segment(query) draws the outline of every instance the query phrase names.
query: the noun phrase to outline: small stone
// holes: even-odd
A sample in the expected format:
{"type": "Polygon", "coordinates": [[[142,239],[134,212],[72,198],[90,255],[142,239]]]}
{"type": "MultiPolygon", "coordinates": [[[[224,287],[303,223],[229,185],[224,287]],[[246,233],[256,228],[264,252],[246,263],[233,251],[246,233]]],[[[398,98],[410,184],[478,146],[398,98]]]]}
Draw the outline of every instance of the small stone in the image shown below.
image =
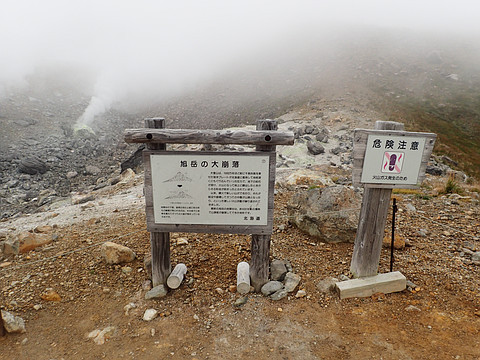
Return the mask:
{"type": "Polygon", "coordinates": [[[33,309],[37,311],[43,308],[44,307],[40,304],[37,304],[33,306],[33,309]]]}
{"type": "Polygon", "coordinates": [[[417,232],[417,234],[421,237],[426,237],[428,235],[428,231],[425,229],[419,229],[417,232]]]}
{"type": "Polygon", "coordinates": [[[300,282],[301,278],[301,276],[297,274],[290,272],[286,274],[285,279],[285,290],[288,292],[293,292],[300,282]]]}
{"type": "Polygon", "coordinates": [[[335,285],[338,281],[339,283],[339,279],[331,277],[329,277],[327,278],[319,281],[316,286],[319,291],[323,293],[327,293],[332,292],[335,290],[335,285]]]}
{"type": "Polygon", "coordinates": [[[480,251],[478,251],[474,253],[472,255],[472,261],[480,261],[480,251]]]}
{"type": "Polygon", "coordinates": [[[53,231],[53,227],[49,225],[38,225],[34,230],[35,233],[49,233],[53,231]]]}
{"type": "Polygon", "coordinates": [[[224,294],[224,290],[221,288],[216,288],[215,290],[219,295],[223,295],[224,294]]]}
{"type": "Polygon", "coordinates": [[[243,296],[239,298],[235,301],[234,306],[234,307],[238,307],[237,308],[242,306],[247,303],[248,299],[248,296],[243,296]]]}
{"type": "Polygon", "coordinates": [[[67,179],[71,179],[76,177],[79,174],[75,171],[69,171],[71,172],[67,172],[66,177],[67,179]]]}
{"type": "Polygon", "coordinates": [[[418,312],[422,311],[419,308],[413,305],[410,305],[404,309],[407,311],[411,312],[413,311],[418,312]]]}
{"type": "Polygon", "coordinates": [[[132,268],[127,266],[121,268],[122,272],[123,273],[128,275],[129,274],[132,272],[132,268]]]}
{"type": "Polygon", "coordinates": [[[40,296],[42,300],[47,301],[61,301],[61,296],[56,292],[52,290],[48,290],[40,296]]]}
{"type": "Polygon", "coordinates": [[[87,165],[85,168],[85,173],[88,175],[95,175],[93,176],[100,174],[101,170],[99,167],[91,165],[87,165]]]}
{"type": "Polygon", "coordinates": [[[187,245],[188,243],[188,239],[181,237],[183,238],[178,238],[176,242],[177,245],[187,245]]]}
{"type": "Polygon", "coordinates": [[[98,329],[92,331],[86,336],[89,338],[93,338],[93,341],[98,345],[103,345],[107,339],[108,340],[113,335],[116,329],[114,326],[108,326],[102,330],[98,329]]]}
{"type": "Polygon", "coordinates": [[[324,146],[317,141],[309,141],[308,140],[307,145],[308,152],[312,154],[313,155],[317,155],[325,153],[325,149],[324,146]]]}
{"type": "Polygon", "coordinates": [[[347,276],[343,274],[342,273],[339,277],[339,280],[342,281],[347,281],[351,279],[347,276]]]}
{"type": "MultiPolygon", "coordinates": [[[[402,236],[398,234],[395,234],[394,241],[394,249],[399,250],[401,250],[405,248],[406,244],[405,238],[402,236]]],[[[383,247],[388,248],[392,247],[391,246],[391,235],[388,235],[384,237],[383,242],[383,247]]]]}
{"type": "Polygon", "coordinates": [[[234,293],[238,290],[237,289],[236,285],[230,285],[228,289],[229,292],[234,293]]]}
{"type": "Polygon", "coordinates": [[[142,289],[146,291],[148,291],[152,289],[152,284],[151,280],[145,280],[142,284],[142,289]]]}
{"type": "Polygon", "coordinates": [[[282,288],[271,295],[270,298],[275,301],[281,300],[281,299],[285,298],[288,294],[287,290],[284,288],[282,288]]]}
{"type": "Polygon", "coordinates": [[[74,195],[71,200],[73,205],[77,205],[86,203],[95,200],[95,196],[91,194],[86,194],[88,195],[82,194],[78,195],[74,195]]]}
{"type": "Polygon", "coordinates": [[[406,206],[406,208],[407,210],[412,212],[416,212],[416,209],[414,205],[410,203],[409,202],[406,206]]]}
{"type": "Polygon", "coordinates": [[[306,296],[306,291],[302,289],[300,290],[298,290],[295,296],[297,298],[302,298],[306,296]]]}
{"type": "Polygon", "coordinates": [[[145,298],[146,300],[155,299],[161,298],[167,295],[168,291],[165,285],[161,284],[157,286],[148,291],[145,295],[145,298]]]}
{"type": "Polygon", "coordinates": [[[285,264],[285,261],[276,259],[271,262],[270,267],[271,279],[275,281],[283,281],[284,278],[287,271],[285,264]]]}
{"type": "Polygon", "coordinates": [[[158,315],[158,311],[155,309],[147,309],[144,314],[143,319],[145,321],[150,321],[154,320],[157,316],[158,315]]]}
{"type": "Polygon", "coordinates": [[[137,307],[137,306],[134,302],[130,303],[124,306],[124,312],[126,316],[128,316],[131,309],[133,309],[137,307]]]}
{"type": "Polygon", "coordinates": [[[20,317],[14,315],[7,311],[1,310],[1,314],[3,319],[3,325],[8,333],[25,333],[26,331],[25,324],[24,320],[20,317]]]}
{"type": "Polygon", "coordinates": [[[125,246],[121,245],[111,242],[106,242],[101,246],[102,255],[105,260],[107,264],[119,264],[133,261],[135,259],[136,255],[131,249],[125,246]]]}
{"type": "Polygon", "coordinates": [[[261,291],[261,292],[264,296],[268,296],[283,288],[283,283],[282,283],[279,281],[270,281],[268,282],[262,286],[261,291]]]}
{"type": "Polygon", "coordinates": [[[409,291],[410,289],[410,291],[415,289],[419,287],[416,284],[409,280],[406,281],[406,286],[409,291]]]}

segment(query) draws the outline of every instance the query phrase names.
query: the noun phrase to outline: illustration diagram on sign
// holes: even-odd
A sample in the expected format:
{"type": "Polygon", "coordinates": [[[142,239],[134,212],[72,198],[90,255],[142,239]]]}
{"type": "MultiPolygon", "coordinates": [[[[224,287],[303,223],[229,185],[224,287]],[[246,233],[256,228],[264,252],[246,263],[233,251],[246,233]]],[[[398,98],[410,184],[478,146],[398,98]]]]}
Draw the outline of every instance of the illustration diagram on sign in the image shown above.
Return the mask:
{"type": "Polygon", "coordinates": [[[169,182],[190,182],[194,181],[185,174],[179,171],[174,176],[169,179],[163,181],[164,183],[169,182]]]}
{"type": "Polygon", "coordinates": [[[167,199],[184,199],[193,198],[189,194],[183,191],[177,191],[179,192],[174,191],[170,191],[171,193],[172,194],[164,198],[167,199]]]}
{"type": "Polygon", "coordinates": [[[401,173],[404,161],[404,157],[405,157],[403,152],[385,152],[384,155],[383,160],[382,173],[394,173],[398,174],[401,173]]]}
{"type": "MultiPolygon", "coordinates": [[[[163,181],[163,183],[176,183],[177,188],[182,188],[184,184],[182,183],[187,182],[192,182],[193,180],[186,175],[186,174],[179,171],[172,177],[163,181]]],[[[170,195],[164,198],[167,199],[183,199],[192,198],[185,189],[181,191],[170,191],[170,195]]]]}

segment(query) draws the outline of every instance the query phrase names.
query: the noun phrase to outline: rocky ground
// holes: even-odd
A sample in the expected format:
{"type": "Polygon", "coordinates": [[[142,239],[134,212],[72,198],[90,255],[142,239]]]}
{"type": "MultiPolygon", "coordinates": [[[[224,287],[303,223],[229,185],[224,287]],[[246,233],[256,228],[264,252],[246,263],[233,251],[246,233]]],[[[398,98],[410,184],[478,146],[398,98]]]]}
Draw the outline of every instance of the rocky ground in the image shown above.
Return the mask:
{"type": "MultiPolygon", "coordinates": [[[[328,289],[331,279],[349,277],[349,268],[353,247],[351,243],[329,244],[305,234],[290,224],[286,207],[293,194],[309,190],[304,176],[296,185],[283,182],[277,186],[274,230],[271,251],[272,259],[288,260],[301,281],[296,290],[278,302],[253,292],[244,297],[234,291],[237,263],[249,260],[249,236],[198,234],[172,234],[172,264],[185,263],[188,269],[184,283],[161,300],[145,300],[144,296],[149,288],[143,260],[149,253],[149,238],[145,228],[141,175],[95,192],[95,200],[2,223],[2,228],[12,232],[29,229],[55,234],[54,242],[21,255],[4,257],[1,267],[0,287],[4,309],[25,319],[26,334],[9,334],[1,340],[0,354],[7,359],[94,359],[101,358],[156,359],[160,358],[197,359],[244,358],[254,356],[259,358],[350,359],[430,359],[433,353],[439,359],[475,359],[480,356],[479,265],[472,257],[479,249],[479,212],[477,191],[466,192],[463,196],[433,196],[434,188],[442,186],[443,179],[430,178],[432,190],[423,190],[415,194],[401,193],[393,195],[398,199],[397,228],[408,245],[395,253],[395,270],[401,271],[413,283],[401,293],[342,300],[328,289]],[[137,254],[133,262],[120,265],[107,265],[103,258],[100,245],[107,240],[127,246],[137,254]],[[156,309],[159,315],[152,321],[142,320],[146,309],[156,309]],[[103,331],[104,337],[89,337],[103,331]]],[[[389,268],[389,249],[382,251],[379,272],[387,272],[389,268]]]]}
{"type": "MultiPolygon", "coordinates": [[[[172,102],[164,111],[133,116],[115,109],[104,113],[92,126],[93,131],[74,132],[72,126],[88,104],[89,98],[65,85],[46,89],[42,79],[31,78],[29,90],[9,93],[0,100],[0,241],[3,245],[0,255],[0,308],[24,320],[26,332],[10,333],[0,339],[0,359],[161,359],[233,359],[255,357],[262,359],[480,359],[479,187],[475,180],[451,169],[453,162],[442,156],[433,157],[426,181],[419,191],[393,191],[399,207],[396,231],[399,235],[394,267],[410,280],[408,288],[400,293],[342,300],[329,288],[333,281],[348,279],[353,243],[330,243],[298,230],[289,211],[298,194],[334,186],[351,186],[352,140],[354,128],[373,128],[376,120],[388,120],[389,116],[372,110],[369,93],[340,88],[330,89],[326,97],[311,87],[294,100],[275,102],[263,99],[236,107],[223,99],[213,113],[203,101],[212,94],[172,102]],[[250,260],[250,238],[242,235],[172,234],[171,248],[172,264],[185,263],[188,269],[183,285],[159,300],[144,300],[150,286],[144,260],[151,252],[145,222],[142,169],[121,173],[121,165],[138,147],[123,143],[122,129],[143,127],[143,116],[166,116],[168,127],[201,127],[220,128],[252,124],[252,118],[277,118],[280,129],[295,132],[295,146],[278,146],[274,225],[270,258],[285,261],[302,280],[289,295],[277,301],[260,294],[239,295],[235,290],[237,263],[250,260]],[[108,240],[134,250],[135,260],[122,264],[106,264],[101,245],[108,240]],[[24,236],[31,248],[20,254],[12,254],[11,240],[24,236]],[[143,320],[147,309],[155,309],[158,315],[151,321],[143,320]],[[183,123],[179,120],[195,116],[198,122],[183,123]],[[209,118],[230,119],[209,124],[209,118]]],[[[382,249],[379,272],[389,272],[390,249],[382,249]]]]}
{"type": "MultiPolygon", "coordinates": [[[[474,359],[480,358],[480,322],[478,262],[480,213],[478,189],[471,180],[468,185],[460,175],[457,185],[464,191],[460,194],[442,194],[448,178],[444,176],[429,176],[420,191],[394,191],[398,201],[397,230],[403,240],[395,254],[395,270],[401,271],[410,282],[406,291],[392,294],[342,300],[330,288],[332,281],[348,278],[353,245],[349,243],[329,243],[301,232],[290,221],[286,206],[295,194],[330,185],[349,184],[351,171],[351,138],[354,127],[373,127],[373,118],[344,99],[313,102],[279,117],[280,128],[294,130],[297,138],[295,147],[279,147],[274,225],[270,258],[289,261],[294,273],[301,277],[300,285],[278,302],[259,294],[240,295],[235,290],[237,263],[250,259],[250,240],[247,235],[171,234],[172,264],[185,263],[189,272],[180,288],[157,300],[144,300],[150,286],[143,259],[149,255],[149,236],[145,229],[145,223],[142,176],[128,172],[117,178],[120,158],[113,157],[112,165],[86,162],[53,172],[55,160],[47,163],[50,167],[46,174],[21,175],[16,185],[3,182],[3,191],[13,192],[13,196],[2,198],[9,203],[29,185],[38,191],[53,184],[46,181],[49,172],[66,177],[67,170],[78,172],[80,188],[70,185],[62,198],[58,193],[41,205],[38,195],[28,200],[19,195],[13,211],[17,215],[4,218],[0,225],[0,232],[5,239],[29,230],[32,235],[48,238],[47,244],[19,255],[3,254],[0,264],[1,308],[25,320],[26,333],[11,333],[0,339],[0,356],[7,359],[96,359],[100,358],[155,359],[161,358],[196,359],[234,359],[250,357],[284,359],[431,359],[474,359]],[[130,247],[136,254],[136,259],[128,263],[110,266],[105,261],[100,248],[106,240],[130,247]],[[150,321],[143,320],[146,309],[157,309],[157,317],[150,321]],[[87,164],[101,168],[97,175],[85,173],[87,164]]],[[[390,250],[383,249],[379,271],[388,273],[390,250]]],[[[116,146],[126,157],[133,149],[123,149],[119,139],[116,146]]],[[[6,167],[23,161],[18,158],[6,167]]],[[[107,152],[98,159],[110,158],[107,152]]]]}

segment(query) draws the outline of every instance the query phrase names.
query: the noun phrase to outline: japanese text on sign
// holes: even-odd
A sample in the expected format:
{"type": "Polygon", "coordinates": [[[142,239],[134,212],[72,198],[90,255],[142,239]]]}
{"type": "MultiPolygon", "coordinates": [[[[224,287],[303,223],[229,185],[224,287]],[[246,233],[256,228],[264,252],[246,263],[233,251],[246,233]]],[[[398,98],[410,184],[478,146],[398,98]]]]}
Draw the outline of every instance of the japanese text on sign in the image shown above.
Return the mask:
{"type": "Polygon", "coordinates": [[[268,189],[270,156],[262,154],[256,155],[234,154],[172,154],[151,155],[153,199],[155,223],[162,224],[261,225],[267,225],[268,203],[268,189]]]}
{"type": "Polygon", "coordinates": [[[370,134],[368,137],[361,182],[366,183],[389,184],[416,185],[425,145],[426,139],[422,137],[396,136],[374,134],[370,134]]]}

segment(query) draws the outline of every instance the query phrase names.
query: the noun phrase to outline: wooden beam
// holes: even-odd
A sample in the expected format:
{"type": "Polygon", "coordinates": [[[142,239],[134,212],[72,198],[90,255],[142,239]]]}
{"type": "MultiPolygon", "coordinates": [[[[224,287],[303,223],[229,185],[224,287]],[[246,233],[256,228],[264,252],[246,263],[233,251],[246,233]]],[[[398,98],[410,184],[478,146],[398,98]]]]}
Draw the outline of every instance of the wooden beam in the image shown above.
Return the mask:
{"type": "Polygon", "coordinates": [[[341,299],[356,297],[367,297],[377,293],[381,293],[385,294],[403,291],[406,287],[406,279],[404,275],[397,271],[383,274],[379,274],[375,276],[349,280],[341,282],[337,282],[335,285],[337,291],[341,299]]]}
{"type": "Polygon", "coordinates": [[[165,144],[169,143],[182,144],[226,144],[249,145],[294,145],[294,136],[293,132],[276,132],[269,129],[253,130],[201,130],[179,129],[156,129],[147,128],[145,129],[126,129],[124,132],[124,138],[127,143],[161,143],[165,144]]]}
{"type": "MultiPolygon", "coordinates": [[[[359,222],[356,234],[353,253],[350,270],[355,278],[364,277],[373,276],[377,274],[385,226],[392,190],[381,188],[365,188],[361,208],[359,222]]],[[[376,121],[375,130],[404,130],[404,125],[396,122],[376,121]]]]}
{"type": "MultiPolygon", "coordinates": [[[[152,281],[153,287],[163,284],[164,286],[171,271],[170,252],[170,233],[166,232],[151,232],[150,237],[152,261],[152,281]]],[[[147,118],[145,121],[145,127],[154,129],[163,128],[165,125],[165,118],[147,118]]],[[[147,150],[166,150],[166,145],[158,143],[147,143],[147,150]]]]}

